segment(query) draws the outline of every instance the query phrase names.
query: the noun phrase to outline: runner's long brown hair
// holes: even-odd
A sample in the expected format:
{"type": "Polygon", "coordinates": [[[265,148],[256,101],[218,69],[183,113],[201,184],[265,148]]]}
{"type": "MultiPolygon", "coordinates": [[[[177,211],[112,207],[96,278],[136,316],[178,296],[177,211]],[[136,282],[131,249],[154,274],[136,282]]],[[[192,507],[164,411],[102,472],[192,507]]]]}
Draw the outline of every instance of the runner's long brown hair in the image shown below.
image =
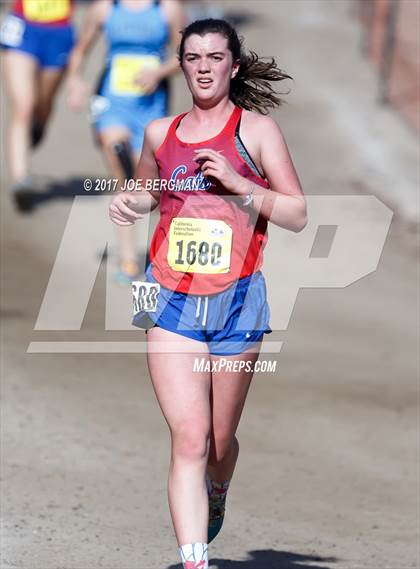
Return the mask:
{"type": "Polygon", "coordinates": [[[186,39],[193,34],[203,36],[208,33],[219,33],[228,40],[228,47],[232,54],[233,61],[240,61],[240,66],[237,75],[231,80],[229,98],[238,106],[247,110],[254,110],[262,114],[267,114],[269,109],[279,106],[283,101],[270,83],[292,78],[278,67],[274,58],[262,58],[252,51],[246,54],[243,48],[243,40],[239,38],[235,30],[227,21],[220,19],[203,19],[191,23],[183,30],[179,50],[179,57],[182,67],[186,39]]]}

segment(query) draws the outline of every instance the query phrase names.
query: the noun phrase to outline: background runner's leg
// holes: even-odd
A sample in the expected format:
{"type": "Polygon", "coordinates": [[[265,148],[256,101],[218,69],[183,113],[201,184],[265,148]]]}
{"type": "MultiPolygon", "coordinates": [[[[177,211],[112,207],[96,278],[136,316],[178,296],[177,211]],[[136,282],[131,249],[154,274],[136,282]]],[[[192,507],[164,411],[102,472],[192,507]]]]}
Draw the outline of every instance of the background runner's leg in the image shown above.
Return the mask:
{"type": "Polygon", "coordinates": [[[116,143],[113,147],[113,151],[119,161],[121,168],[124,173],[125,179],[129,179],[133,178],[134,168],[130,146],[126,141],[116,143]]]}
{"type": "Polygon", "coordinates": [[[33,147],[39,144],[43,136],[45,127],[53,109],[54,99],[65,73],[65,68],[60,69],[46,69],[39,72],[38,77],[38,81],[37,98],[32,119],[31,128],[31,142],[33,147]]]}
{"type": "MultiPolygon", "coordinates": [[[[135,278],[139,275],[140,270],[138,265],[136,239],[136,230],[135,226],[123,227],[115,226],[115,230],[118,243],[119,269],[117,277],[121,282],[126,279],[135,278]]],[[[106,129],[100,132],[99,137],[106,160],[111,171],[112,176],[119,179],[121,184],[126,179],[126,175],[119,158],[114,151],[115,145],[121,144],[127,148],[129,148],[130,131],[126,127],[115,126],[106,129]]],[[[131,155],[131,163],[133,163],[136,157],[131,155]]]]}
{"type": "Polygon", "coordinates": [[[116,144],[125,143],[128,147],[131,134],[128,128],[127,127],[114,125],[102,130],[98,133],[98,137],[101,144],[104,155],[113,177],[123,180],[125,179],[125,173],[117,156],[114,151],[114,147],[116,144]]]}
{"type": "Polygon", "coordinates": [[[9,157],[9,163],[10,175],[14,184],[21,183],[28,176],[29,160],[29,138],[32,118],[37,97],[37,75],[38,65],[36,59],[26,53],[8,50],[3,54],[3,64],[6,90],[9,96],[11,108],[11,116],[8,135],[9,157]]]}

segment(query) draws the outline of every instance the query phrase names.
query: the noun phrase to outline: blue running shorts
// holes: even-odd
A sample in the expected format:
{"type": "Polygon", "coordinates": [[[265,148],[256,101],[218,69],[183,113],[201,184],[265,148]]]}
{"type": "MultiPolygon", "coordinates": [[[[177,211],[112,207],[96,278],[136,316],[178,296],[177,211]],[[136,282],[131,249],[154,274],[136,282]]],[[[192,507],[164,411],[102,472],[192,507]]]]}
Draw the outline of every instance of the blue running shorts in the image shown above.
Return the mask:
{"type": "Polygon", "coordinates": [[[34,24],[30,23],[15,15],[9,14],[3,21],[0,28],[0,48],[5,49],[23,52],[28,54],[35,58],[41,68],[60,69],[66,66],[70,52],[73,47],[75,39],[73,27],[68,25],[62,25],[58,26],[34,24]]]}
{"type": "Polygon", "coordinates": [[[133,325],[147,330],[155,326],[206,343],[211,355],[235,355],[241,353],[260,340],[265,333],[270,333],[269,321],[270,315],[267,298],[265,281],[261,271],[239,280],[221,293],[205,296],[186,294],[170,290],[158,284],[151,272],[151,265],[149,265],[144,282],[137,281],[133,282],[134,316],[133,325]]]}
{"type": "Polygon", "coordinates": [[[91,98],[90,105],[90,119],[97,133],[99,133],[113,127],[125,127],[130,133],[129,142],[131,147],[134,152],[139,153],[143,145],[145,128],[153,120],[166,116],[167,112],[167,98],[164,90],[161,87],[158,91],[148,96],[137,97],[132,101],[123,98],[101,93],[95,95],[91,98]]]}

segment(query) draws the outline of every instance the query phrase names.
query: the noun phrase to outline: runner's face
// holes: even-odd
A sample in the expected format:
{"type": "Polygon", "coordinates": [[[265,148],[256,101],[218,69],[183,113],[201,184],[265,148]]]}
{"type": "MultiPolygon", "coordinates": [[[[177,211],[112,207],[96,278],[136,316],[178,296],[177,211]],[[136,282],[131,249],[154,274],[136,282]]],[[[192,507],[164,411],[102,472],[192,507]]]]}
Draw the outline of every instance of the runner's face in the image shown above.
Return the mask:
{"type": "Polygon", "coordinates": [[[228,47],[228,39],[218,33],[208,33],[202,37],[196,34],[189,36],[185,42],[184,54],[182,64],[183,70],[190,90],[194,98],[201,100],[218,100],[224,96],[228,95],[231,78],[235,76],[239,67],[238,63],[233,64],[232,58],[232,54],[228,47]]]}

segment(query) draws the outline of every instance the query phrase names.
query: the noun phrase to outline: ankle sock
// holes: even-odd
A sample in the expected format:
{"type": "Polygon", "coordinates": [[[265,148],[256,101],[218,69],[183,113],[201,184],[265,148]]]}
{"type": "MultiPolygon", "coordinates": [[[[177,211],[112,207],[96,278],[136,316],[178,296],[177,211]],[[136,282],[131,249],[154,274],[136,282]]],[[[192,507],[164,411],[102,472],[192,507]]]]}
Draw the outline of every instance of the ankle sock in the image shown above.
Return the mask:
{"type": "Polygon", "coordinates": [[[183,565],[183,569],[208,569],[208,547],[207,543],[198,543],[186,544],[179,547],[179,551],[183,565]]]}

